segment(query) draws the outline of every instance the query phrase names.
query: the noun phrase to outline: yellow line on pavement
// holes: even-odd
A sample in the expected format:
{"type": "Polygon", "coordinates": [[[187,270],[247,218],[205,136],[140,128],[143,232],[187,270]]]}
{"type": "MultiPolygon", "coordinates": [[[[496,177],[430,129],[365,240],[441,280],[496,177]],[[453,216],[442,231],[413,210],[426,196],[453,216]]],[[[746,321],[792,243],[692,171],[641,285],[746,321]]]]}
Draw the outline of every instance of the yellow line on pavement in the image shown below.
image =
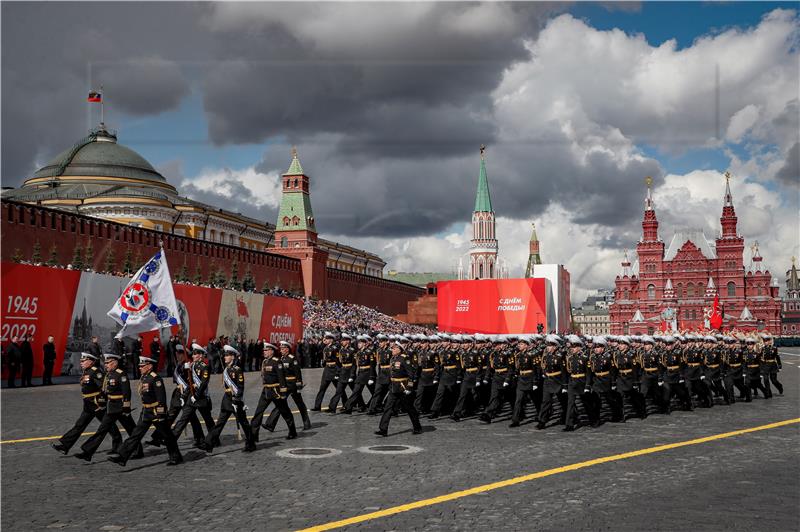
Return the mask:
{"type": "Polygon", "coordinates": [[[620,454],[602,457],[542,471],[446,494],[440,496],[404,504],[365,514],[304,529],[298,532],[311,532],[324,531],[364,522],[442,503],[522,483],[541,478],[581,469],[597,465],[660,452],[683,447],[700,444],[764,430],[800,423],[800,418],[796,418],[760,426],[728,432],[700,438],[647,448],[620,454]]]}
{"type": "MultiPolygon", "coordinates": [[[[20,439],[8,440],[4,440],[0,441],[0,445],[5,444],[10,444],[25,443],[41,441],[54,440],[61,438],[61,435],[57,435],[55,436],[49,436],[35,437],[20,439]]],[[[95,434],[95,432],[86,432],[81,434],[81,436],[91,436],[95,434]]],[[[301,412],[293,410],[292,413],[294,414],[298,414],[301,412]]],[[[204,420],[200,419],[200,424],[205,424],[204,420]]],[[[253,416],[248,416],[247,419],[252,419],[253,416]]],[[[327,410],[327,407],[323,407],[322,410],[327,410]]],[[[234,424],[231,426],[235,426],[235,422],[234,424]]],[[[153,430],[153,427],[150,428],[153,430]]]]}

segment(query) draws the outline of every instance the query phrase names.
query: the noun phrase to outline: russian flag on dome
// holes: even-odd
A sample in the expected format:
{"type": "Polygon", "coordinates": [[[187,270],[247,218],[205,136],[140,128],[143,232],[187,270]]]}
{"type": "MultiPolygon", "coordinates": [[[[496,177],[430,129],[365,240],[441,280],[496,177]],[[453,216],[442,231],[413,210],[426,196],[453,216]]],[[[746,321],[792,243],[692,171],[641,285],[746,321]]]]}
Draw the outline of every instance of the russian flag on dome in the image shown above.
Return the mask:
{"type": "Polygon", "coordinates": [[[140,333],[180,324],[179,316],[176,301],[163,247],[141,268],[136,273],[112,308],[106,314],[122,326],[116,337],[135,336],[140,333]]]}
{"type": "Polygon", "coordinates": [[[95,102],[97,103],[102,102],[102,93],[97,91],[90,91],[87,100],[89,102],[95,102]]]}

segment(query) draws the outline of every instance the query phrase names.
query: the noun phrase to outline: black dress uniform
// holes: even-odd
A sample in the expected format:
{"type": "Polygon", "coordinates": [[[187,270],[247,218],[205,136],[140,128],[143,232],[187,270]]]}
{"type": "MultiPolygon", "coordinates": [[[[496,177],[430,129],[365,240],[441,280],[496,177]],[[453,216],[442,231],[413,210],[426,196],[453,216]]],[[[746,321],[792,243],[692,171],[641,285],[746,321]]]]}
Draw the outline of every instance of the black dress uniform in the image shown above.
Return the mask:
{"type": "Polygon", "coordinates": [[[457,402],[451,418],[456,421],[458,421],[467,414],[467,400],[471,399],[473,408],[477,406],[476,388],[482,379],[481,370],[481,357],[475,348],[468,348],[459,356],[462,373],[462,379],[457,402]]]}
{"type": "Polygon", "coordinates": [[[553,410],[553,395],[556,395],[558,400],[561,405],[562,413],[561,423],[566,422],[567,395],[566,393],[567,377],[563,354],[557,345],[553,350],[546,349],[542,356],[540,363],[540,367],[543,375],[543,393],[542,406],[538,420],[537,429],[544,429],[552,414],[553,410]]]}
{"type": "MultiPolygon", "coordinates": [[[[590,355],[589,364],[589,372],[586,386],[591,390],[589,414],[593,426],[598,426],[601,422],[601,411],[602,403],[606,402],[610,409],[612,422],[624,421],[621,408],[617,394],[612,392],[616,390],[615,375],[611,354],[604,350],[599,352],[595,351],[590,355]]],[[[595,339],[595,347],[604,346],[595,339]]]]}
{"type": "Polygon", "coordinates": [[[420,414],[427,414],[429,411],[437,391],[439,367],[440,364],[438,351],[434,346],[420,351],[418,356],[417,380],[417,391],[414,406],[420,414]]]}
{"type": "Polygon", "coordinates": [[[343,405],[347,403],[348,397],[346,390],[349,385],[352,388],[355,372],[355,356],[356,350],[349,342],[347,346],[343,345],[338,349],[337,356],[339,363],[339,371],[335,394],[331,399],[329,403],[328,408],[330,414],[336,414],[340,400],[343,405]]]}
{"type": "MultiPolygon", "coordinates": [[[[685,366],[684,375],[685,382],[690,398],[695,394],[702,405],[706,407],[713,407],[713,396],[710,389],[705,381],[704,357],[700,347],[695,345],[687,345],[682,348],[685,366]]],[[[677,345],[674,350],[681,349],[677,345]]]]}
{"type": "Polygon", "coordinates": [[[734,386],[740,391],[740,398],[745,398],[745,402],[752,402],[751,388],[745,383],[745,360],[743,348],[737,343],[732,341],[728,341],[723,353],[723,361],[724,381],[726,390],[726,394],[731,403],[735,403],[735,397],[734,386]]]}
{"type": "Polygon", "coordinates": [[[391,350],[385,345],[378,348],[376,355],[376,388],[370,401],[368,414],[375,415],[382,411],[384,401],[389,390],[391,382],[390,371],[391,350]]]}
{"type": "MultiPolygon", "coordinates": [[[[130,382],[125,372],[118,367],[108,372],[104,377],[103,389],[106,399],[106,411],[97,432],[88,439],[81,447],[82,451],[75,456],[90,461],[93,455],[97,450],[106,436],[118,421],[130,436],[136,426],[131,416],[131,393],[130,382]]],[[[136,456],[144,456],[140,445],[136,456]]],[[[116,358],[116,354],[112,357],[104,355],[108,358],[116,358]]]]}
{"type": "Polygon", "coordinates": [[[320,411],[326,390],[331,383],[336,387],[339,376],[339,371],[338,346],[333,342],[323,347],[322,356],[323,371],[318,392],[316,396],[313,411],[320,411]]]}
{"type": "Polygon", "coordinates": [[[782,363],[776,346],[770,343],[766,343],[762,349],[762,357],[761,372],[763,380],[763,386],[765,390],[765,398],[771,398],[772,394],[770,382],[775,386],[779,394],[783,395],[783,385],[778,381],[777,376],[778,372],[782,369],[782,363]]]}
{"type": "Polygon", "coordinates": [[[590,357],[585,348],[579,343],[571,345],[570,351],[565,357],[565,365],[568,376],[566,417],[564,431],[570,431],[574,430],[578,420],[577,400],[580,399],[588,415],[591,417],[590,407],[592,403],[590,397],[588,380],[590,357]],[[574,347],[579,349],[573,350],[574,347]]]}
{"type": "Polygon", "coordinates": [[[744,351],[745,365],[745,381],[753,393],[761,390],[766,399],[768,395],[761,378],[761,354],[756,351],[756,347],[754,341],[750,341],[744,351]]]}
{"type": "MultiPolygon", "coordinates": [[[[295,355],[289,353],[281,358],[286,381],[287,393],[294,401],[300,413],[304,430],[308,430],[312,427],[307,409],[300,391],[303,387],[302,369],[299,361],[295,355]]],[[[276,406],[271,412],[267,419],[262,426],[268,430],[273,431],[277,424],[280,412],[276,406]]]]}
{"type": "Polygon", "coordinates": [[[246,407],[243,399],[245,387],[244,371],[233,363],[223,368],[222,377],[224,392],[219,415],[214,426],[209,431],[204,442],[200,447],[210,453],[214,446],[220,442],[219,437],[230,416],[234,416],[245,437],[245,452],[253,452],[256,448],[251,429],[246,414],[246,407]]]}
{"type": "Polygon", "coordinates": [[[398,404],[408,414],[413,426],[413,434],[419,434],[422,430],[418,413],[411,399],[414,373],[406,356],[401,353],[397,353],[391,357],[391,389],[380,421],[379,430],[375,433],[383,436],[387,435],[390,420],[398,404]]]}
{"type": "MultiPolygon", "coordinates": [[[[58,443],[54,443],[53,447],[64,454],[68,453],[70,449],[77,441],[94,418],[101,422],[105,414],[106,401],[103,391],[104,371],[96,363],[84,370],[81,379],[81,392],[83,400],[82,412],[72,428],[59,439],[58,443]]],[[[122,437],[116,425],[110,425],[109,430],[112,437],[112,449],[118,449],[122,442],[122,437]]],[[[82,359],[94,359],[94,355],[90,356],[83,355],[82,359]]]]}
{"type": "Polygon", "coordinates": [[[692,401],[685,383],[684,368],[684,360],[681,352],[673,347],[672,349],[665,348],[661,354],[661,360],[662,372],[661,376],[663,404],[668,415],[671,410],[671,401],[672,397],[677,395],[679,399],[683,404],[685,409],[689,411],[693,411],[692,401]]]}
{"type": "Polygon", "coordinates": [[[659,352],[653,347],[647,349],[647,345],[652,345],[652,339],[646,339],[644,344],[640,349],[637,355],[638,364],[640,372],[639,389],[643,401],[650,397],[661,413],[665,413],[669,414],[668,405],[664,404],[661,359],[659,352]]]}
{"type": "Polygon", "coordinates": [[[535,349],[530,347],[528,339],[522,339],[520,345],[526,346],[515,355],[515,370],[518,378],[517,382],[514,406],[512,413],[512,422],[509,427],[518,427],[525,415],[525,404],[529,398],[534,402],[536,408],[537,418],[541,407],[541,403],[536,401],[535,389],[538,389],[538,380],[539,370],[538,359],[535,349]]]}
{"type": "MultiPolygon", "coordinates": [[[[186,363],[183,359],[183,347],[176,351],[180,359],[176,365],[173,372],[173,382],[175,386],[173,389],[165,420],[168,425],[172,426],[180,413],[183,407],[184,402],[183,398],[189,388],[189,382],[191,378],[189,375],[189,369],[192,363],[186,363]]],[[[191,415],[189,421],[196,446],[200,446],[204,439],[204,435],[202,427],[196,415],[191,415]]],[[[146,442],[146,445],[160,446],[163,442],[160,432],[155,432],[150,441],[146,442]]]]}
{"type": "Polygon", "coordinates": [[[459,389],[462,374],[460,358],[457,348],[451,346],[442,350],[440,354],[440,365],[438,375],[438,385],[436,394],[431,409],[431,419],[435,419],[440,415],[445,404],[445,400],[449,400],[458,397],[459,389]]]}
{"type": "Polygon", "coordinates": [[[367,403],[365,403],[362,395],[364,389],[371,385],[369,384],[373,379],[375,373],[374,362],[375,358],[372,347],[366,345],[355,353],[355,375],[353,383],[354,387],[351,395],[344,405],[344,413],[351,414],[354,407],[358,404],[362,413],[366,408],[367,403]]]}
{"type": "Polygon", "coordinates": [[[621,345],[612,354],[612,362],[616,372],[615,385],[618,396],[618,402],[621,408],[622,414],[624,417],[624,400],[627,397],[640,418],[643,419],[646,417],[646,406],[644,396],[639,392],[638,388],[640,380],[638,375],[639,369],[636,358],[633,351],[624,340],[621,345]]]}
{"type": "Polygon", "coordinates": [[[714,401],[714,394],[722,396],[726,404],[730,405],[730,399],[724,386],[722,381],[723,359],[722,346],[716,345],[711,345],[704,348],[703,356],[704,358],[703,364],[705,377],[704,381],[709,390],[709,400],[713,405],[714,401]]]}
{"type": "Polygon", "coordinates": [[[271,356],[263,361],[261,372],[263,384],[263,388],[254,416],[251,421],[251,425],[254,441],[258,441],[264,412],[273,402],[289,428],[287,439],[295,439],[297,435],[293,416],[286,400],[285,395],[288,391],[282,362],[276,353],[271,356]]]}
{"type": "MultiPolygon", "coordinates": [[[[164,442],[170,457],[168,465],[177,465],[183,461],[176,439],[166,419],[166,393],[162,379],[154,370],[141,375],[138,389],[141,398],[142,408],[139,419],[129,438],[123,443],[118,453],[119,457],[112,457],[108,460],[124,466],[127,461],[137,448],[141,446],[140,442],[152,424],[164,442]]],[[[146,357],[140,357],[140,361],[155,361],[146,357]]]]}
{"type": "Polygon", "coordinates": [[[511,393],[513,381],[515,375],[514,368],[514,356],[505,346],[489,354],[488,369],[492,376],[484,375],[484,381],[490,380],[491,387],[489,403],[481,417],[482,421],[489,423],[500,412],[504,400],[511,403],[511,393]]]}
{"type": "MultiPolygon", "coordinates": [[[[202,359],[191,363],[188,372],[189,377],[188,384],[181,397],[183,404],[179,415],[173,427],[173,433],[178,439],[192,417],[197,415],[199,411],[205,422],[207,431],[211,430],[215,424],[211,411],[211,401],[208,388],[210,375],[209,367],[202,359]]],[[[201,442],[195,442],[200,446],[201,442]]]]}

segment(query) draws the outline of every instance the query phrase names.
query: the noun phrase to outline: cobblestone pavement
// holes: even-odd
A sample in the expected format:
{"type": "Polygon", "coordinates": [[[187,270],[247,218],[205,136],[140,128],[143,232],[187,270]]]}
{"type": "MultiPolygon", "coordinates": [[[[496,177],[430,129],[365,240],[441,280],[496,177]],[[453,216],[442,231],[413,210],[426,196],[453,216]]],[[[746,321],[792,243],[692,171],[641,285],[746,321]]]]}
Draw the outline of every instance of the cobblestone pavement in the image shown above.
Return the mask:
{"type": "MultiPolygon", "coordinates": [[[[231,420],[223,436],[223,446],[210,455],[192,448],[190,438],[182,438],[181,445],[187,464],[167,469],[164,449],[146,448],[146,457],[121,468],[106,461],[107,439],[91,464],[55,452],[50,445],[55,439],[19,440],[59,436],[73,424],[81,405],[77,384],[2,391],[2,477],[2,530],[287,530],[309,527],[591,459],[800,418],[800,356],[785,355],[779,378],[785,387],[785,396],[662,416],[564,433],[556,426],[538,432],[530,422],[517,429],[508,429],[508,412],[490,426],[471,418],[456,424],[446,418],[422,421],[426,432],[414,437],[408,417],[393,418],[388,439],[372,435],[379,419],[362,414],[332,416],[326,413],[312,413],[313,428],[294,441],[286,441],[283,422],[273,434],[262,429],[258,452],[244,455],[231,420]],[[365,446],[415,446],[405,454],[367,453],[365,446]],[[298,448],[332,449],[330,454],[292,454],[298,448]]],[[[350,528],[372,530],[687,530],[800,530],[800,424],[794,424],[587,467],[359,523],[350,528]]],[[[320,370],[307,370],[304,397],[312,405],[320,370]]],[[[246,398],[252,414],[257,402],[256,374],[250,373],[246,398]]],[[[221,385],[219,376],[213,377],[212,398],[218,408],[221,385]]],[[[786,353],[800,354],[800,349],[783,349],[786,353]]]]}

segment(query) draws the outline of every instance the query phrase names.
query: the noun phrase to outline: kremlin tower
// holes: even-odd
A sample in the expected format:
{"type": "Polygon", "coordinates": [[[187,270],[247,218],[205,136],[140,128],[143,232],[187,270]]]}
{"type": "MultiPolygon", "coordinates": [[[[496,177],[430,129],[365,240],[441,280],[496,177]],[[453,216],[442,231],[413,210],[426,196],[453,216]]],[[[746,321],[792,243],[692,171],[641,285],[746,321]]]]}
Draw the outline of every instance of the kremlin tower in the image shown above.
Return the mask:
{"type": "Polygon", "coordinates": [[[472,220],[472,234],[470,254],[470,279],[494,279],[500,277],[497,267],[498,242],[495,237],[495,215],[492,209],[484,153],[486,148],[483,144],[480,149],[480,167],[475,205],[472,220]]]}

